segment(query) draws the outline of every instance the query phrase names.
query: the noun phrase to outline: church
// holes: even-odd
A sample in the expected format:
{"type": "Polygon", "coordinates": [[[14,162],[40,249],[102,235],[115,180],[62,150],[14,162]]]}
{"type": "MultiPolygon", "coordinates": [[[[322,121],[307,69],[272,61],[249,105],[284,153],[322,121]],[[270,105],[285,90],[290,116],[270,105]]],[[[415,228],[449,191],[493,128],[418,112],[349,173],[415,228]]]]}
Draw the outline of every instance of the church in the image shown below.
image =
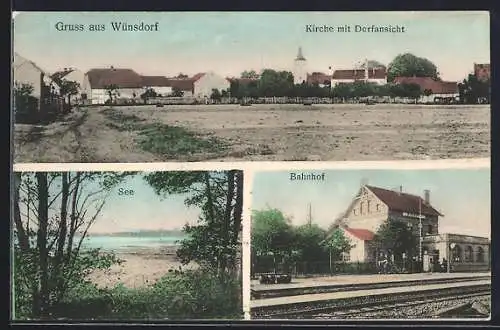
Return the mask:
{"type": "Polygon", "coordinates": [[[346,237],[350,239],[353,246],[349,252],[343,254],[343,262],[354,262],[369,263],[376,262],[379,253],[372,242],[379,226],[390,218],[405,222],[410,230],[419,238],[422,248],[422,262],[424,271],[431,271],[433,262],[445,260],[449,263],[448,272],[486,271],[490,269],[490,240],[486,238],[458,234],[440,233],[439,228],[439,220],[444,216],[431,202],[429,189],[422,192],[424,197],[403,192],[402,185],[397,190],[393,190],[367,185],[362,185],[341,217],[337,219],[335,228],[340,228],[346,237]]]}

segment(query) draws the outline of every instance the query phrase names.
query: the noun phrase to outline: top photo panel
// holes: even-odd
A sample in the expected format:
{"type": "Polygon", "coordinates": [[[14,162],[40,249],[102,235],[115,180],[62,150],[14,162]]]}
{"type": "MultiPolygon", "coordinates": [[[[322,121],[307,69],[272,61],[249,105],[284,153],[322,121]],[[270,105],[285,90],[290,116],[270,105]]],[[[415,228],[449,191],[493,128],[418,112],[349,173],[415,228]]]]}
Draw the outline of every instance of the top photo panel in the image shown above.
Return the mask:
{"type": "Polygon", "coordinates": [[[13,149],[15,163],[121,163],[178,162],[427,160],[490,157],[490,32],[488,12],[437,12],[20,12],[13,15],[12,87],[13,149]]]}

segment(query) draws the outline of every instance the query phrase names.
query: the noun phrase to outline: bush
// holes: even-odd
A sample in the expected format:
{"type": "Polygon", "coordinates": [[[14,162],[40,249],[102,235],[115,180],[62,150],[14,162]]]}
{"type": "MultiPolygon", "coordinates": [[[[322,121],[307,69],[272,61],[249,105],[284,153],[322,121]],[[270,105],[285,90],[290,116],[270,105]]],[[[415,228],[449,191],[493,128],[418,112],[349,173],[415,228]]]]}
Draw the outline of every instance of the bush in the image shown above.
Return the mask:
{"type": "Polygon", "coordinates": [[[233,319],[242,317],[241,288],[240,281],[225,275],[221,277],[209,270],[200,269],[181,272],[175,272],[169,273],[160,279],[152,286],[134,289],[125,287],[121,284],[109,289],[99,289],[93,283],[85,282],[71,290],[64,301],[53,307],[52,315],[54,319],[91,320],[155,320],[178,319],[233,319]]]}

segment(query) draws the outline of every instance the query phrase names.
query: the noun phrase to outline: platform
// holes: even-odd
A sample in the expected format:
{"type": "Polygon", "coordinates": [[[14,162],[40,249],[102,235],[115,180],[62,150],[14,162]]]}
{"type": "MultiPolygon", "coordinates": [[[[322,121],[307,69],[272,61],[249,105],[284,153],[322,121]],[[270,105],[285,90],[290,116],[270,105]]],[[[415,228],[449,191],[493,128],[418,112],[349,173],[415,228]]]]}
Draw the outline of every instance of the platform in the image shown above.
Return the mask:
{"type": "Polygon", "coordinates": [[[431,280],[442,279],[460,279],[491,276],[490,272],[476,273],[427,273],[405,274],[383,274],[361,275],[341,275],[324,277],[304,278],[292,278],[292,282],[288,284],[261,284],[256,280],[251,280],[251,289],[255,291],[261,291],[313,287],[333,285],[371,284],[376,283],[407,281],[431,280]]]}

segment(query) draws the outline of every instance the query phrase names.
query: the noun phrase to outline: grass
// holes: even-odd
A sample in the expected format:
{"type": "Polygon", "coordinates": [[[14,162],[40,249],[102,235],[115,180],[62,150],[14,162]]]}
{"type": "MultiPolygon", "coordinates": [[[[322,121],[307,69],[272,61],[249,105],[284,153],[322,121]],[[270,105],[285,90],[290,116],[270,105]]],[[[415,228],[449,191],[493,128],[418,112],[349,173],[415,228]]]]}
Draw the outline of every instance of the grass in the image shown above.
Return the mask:
{"type": "Polygon", "coordinates": [[[121,131],[137,131],[139,136],[137,143],[143,150],[171,158],[182,156],[190,156],[201,153],[205,154],[207,153],[220,156],[227,150],[228,144],[220,138],[203,136],[190,131],[182,127],[172,126],[160,123],[145,123],[145,120],[135,115],[124,114],[120,111],[113,109],[106,109],[101,112],[110,120],[105,126],[121,131]]]}

